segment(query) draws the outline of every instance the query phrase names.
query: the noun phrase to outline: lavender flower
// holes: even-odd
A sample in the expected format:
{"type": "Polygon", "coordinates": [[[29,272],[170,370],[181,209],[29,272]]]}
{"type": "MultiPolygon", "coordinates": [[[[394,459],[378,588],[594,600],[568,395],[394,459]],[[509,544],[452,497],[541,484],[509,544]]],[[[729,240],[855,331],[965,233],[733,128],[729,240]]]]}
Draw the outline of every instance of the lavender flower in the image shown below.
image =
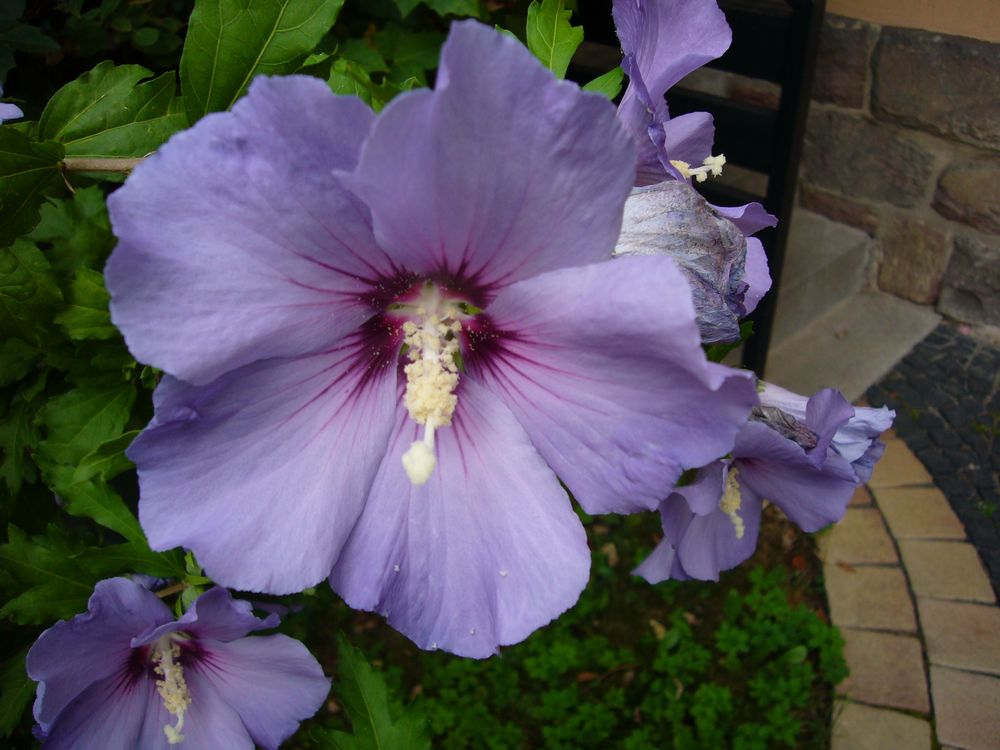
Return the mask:
{"type": "Polygon", "coordinates": [[[677,489],[659,506],[665,538],[635,572],[653,583],[670,579],[718,580],[719,572],[736,566],[751,556],[756,546],[763,500],[770,500],[804,531],[815,531],[841,519],[856,486],[866,481],[884,447],[876,437],[890,426],[895,413],[885,408],[878,410],[851,406],[837,390],[825,389],[807,399],[770,384],[763,384],[760,405],[753,410],[750,420],[738,434],[732,457],[715,461],[699,470],[691,483],[677,489]]]}
{"type": "Polygon", "coordinates": [[[155,419],[129,450],[141,482],[140,518],[154,548],[189,547],[214,579],[240,589],[286,593],[328,580],[352,607],[378,611],[419,645],[482,658],[526,636],[573,604],[588,580],[589,558],[584,532],[556,475],[590,513],[652,510],[685,466],[701,465],[728,450],[756,397],[750,380],[704,360],[684,277],[666,257],[610,259],[635,167],[632,145],[606,100],[554,79],[522,46],[473,21],[455,24],[442,52],[436,90],[404,93],[377,117],[357,99],[336,96],[312,78],[258,79],[231,113],[210,115],[145,161],[108,201],[119,244],[106,268],[114,318],[136,356],[169,372],[155,395],[155,419]]]}
{"type": "Polygon", "coordinates": [[[88,604],[88,611],[46,629],[27,654],[28,675],[39,683],[34,713],[45,750],[80,748],[164,750],[171,746],[198,748],[276,748],[321,706],[330,688],[319,664],[301,643],[284,635],[245,637],[248,633],[277,625],[277,616],[257,619],[246,602],[233,600],[227,590],[215,587],[197,598],[183,616],[175,621],[168,607],[151,592],[123,577],[98,582],[88,604]]]}
{"type": "MultiPolygon", "coordinates": [[[[23,117],[23,113],[20,108],[13,104],[0,102],[0,124],[7,120],[16,119],[23,117]]],[[[0,97],[3,97],[3,88],[0,84],[0,97]]]]}
{"type": "Polygon", "coordinates": [[[634,190],[627,205],[618,253],[666,253],[677,259],[691,282],[704,343],[739,340],[739,318],[751,313],[772,284],[762,243],[751,235],[777,222],[758,202],[738,207],[719,207],[706,203],[689,185],[691,178],[700,181],[720,173],[725,157],[711,155],[715,131],[709,113],[691,113],[671,120],[664,97],[667,90],[684,76],[725,52],[731,41],[731,31],[715,0],[615,0],[613,7],[615,22],[624,54],[622,65],[630,80],[617,113],[638,147],[639,158],[634,190]],[[706,217],[701,226],[723,234],[725,241],[698,242],[692,263],[692,249],[682,250],[675,238],[685,232],[676,217],[692,215],[688,204],[700,204],[697,213],[706,217]],[[742,233],[742,242],[723,226],[727,219],[742,233]]]}

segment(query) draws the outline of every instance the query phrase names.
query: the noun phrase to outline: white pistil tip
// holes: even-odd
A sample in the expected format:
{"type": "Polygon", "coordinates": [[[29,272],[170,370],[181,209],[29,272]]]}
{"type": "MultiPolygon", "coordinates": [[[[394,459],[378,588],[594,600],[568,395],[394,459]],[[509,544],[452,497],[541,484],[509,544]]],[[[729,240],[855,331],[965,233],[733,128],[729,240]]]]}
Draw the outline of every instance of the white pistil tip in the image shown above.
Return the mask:
{"type": "Polygon", "coordinates": [[[421,440],[413,442],[409,449],[402,455],[402,464],[412,484],[421,485],[427,482],[434,470],[436,463],[436,459],[433,448],[421,440]]]}
{"type": "Polygon", "coordinates": [[[176,723],[164,725],[163,730],[169,745],[177,745],[185,739],[181,731],[184,727],[185,713],[192,701],[183,674],[183,669],[179,661],[181,653],[180,648],[169,634],[158,640],[154,648],[154,672],[161,678],[156,681],[157,690],[162,700],[165,709],[176,717],[176,723]]]}

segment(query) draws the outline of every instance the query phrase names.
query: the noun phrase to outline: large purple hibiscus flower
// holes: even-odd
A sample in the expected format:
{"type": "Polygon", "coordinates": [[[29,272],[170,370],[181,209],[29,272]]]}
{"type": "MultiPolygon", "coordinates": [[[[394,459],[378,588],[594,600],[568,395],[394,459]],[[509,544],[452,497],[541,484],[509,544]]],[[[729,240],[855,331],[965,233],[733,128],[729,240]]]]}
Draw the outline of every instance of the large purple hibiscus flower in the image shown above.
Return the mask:
{"type": "Polygon", "coordinates": [[[808,399],[772,385],[763,384],[761,402],[737,437],[731,458],[715,461],[699,470],[690,484],[676,489],[659,507],[665,537],[635,572],[651,582],[674,579],[718,580],[720,571],[735,567],[754,554],[764,499],[772,502],[803,530],[813,532],[841,519],[856,485],[865,482],[884,447],[877,437],[892,425],[893,411],[851,406],[837,390],[824,389],[808,399]]]}
{"type": "Polygon", "coordinates": [[[315,714],[329,692],[329,682],[316,660],[300,642],[283,635],[245,637],[249,633],[278,625],[275,614],[262,621],[253,615],[248,602],[233,600],[226,589],[215,588],[199,596],[184,615],[175,621],[168,607],[153,593],[126,578],[99,581],[88,603],[88,612],[54,625],[41,635],[27,655],[27,674],[39,683],[34,711],[45,750],[68,750],[78,748],[165,750],[169,747],[247,749],[258,747],[274,750],[297,729],[299,722],[315,714]]]}
{"type": "Polygon", "coordinates": [[[113,315],[135,356],[168,372],[155,396],[155,419],[130,449],[141,483],[140,517],[154,548],[188,546],[215,580],[243,590],[295,592],[326,578],[351,606],[378,611],[419,645],[481,658],[523,638],[573,604],[589,577],[585,535],[559,479],[589,513],[650,510],[685,467],[699,466],[727,451],[757,396],[749,379],[708,363],[700,350],[690,293],[674,263],[666,257],[610,259],[634,172],[634,151],[607,101],[556,80],[518,43],[472,21],[455,24],[442,52],[436,90],[404,93],[377,117],[357,99],[333,96],[321,81],[308,78],[258,79],[231,113],[210,115],[145,161],[108,201],[119,244],[106,268],[113,315]]]}
{"type": "MultiPolygon", "coordinates": [[[[635,181],[637,188],[627,203],[620,253],[668,253],[677,260],[691,282],[704,342],[708,343],[739,340],[739,319],[751,313],[772,284],[762,243],[752,235],[777,222],[758,202],[736,207],[711,206],[690,187],[690,179],[704,180],[709,174],[718,174],[725,159],[710,156],[715,134],[712,118],[707,112],[692,113],[671,119],[664,97],[668,89],[689,73],[724,53],[731,43],[731,31],[715,0],[614,0],[614,17],[624,56],[622,66],[630,80],[617,113],[636,144],[639,156],[635,181]],[[686,230],[675,221],[678,216],[694,216],[687,204],[698,204],[697,213],[706,215],[702,226],[731,222],[741,233],[731,242],[702,243],[679,252],[676,237],[686,230]],[[658,230],[659,244],[649,230],[658,230]],[[634,249],[638,238],[643,249],[634,249]]],[[[724,237],[732,231],[722,228],[724,237]]]]}

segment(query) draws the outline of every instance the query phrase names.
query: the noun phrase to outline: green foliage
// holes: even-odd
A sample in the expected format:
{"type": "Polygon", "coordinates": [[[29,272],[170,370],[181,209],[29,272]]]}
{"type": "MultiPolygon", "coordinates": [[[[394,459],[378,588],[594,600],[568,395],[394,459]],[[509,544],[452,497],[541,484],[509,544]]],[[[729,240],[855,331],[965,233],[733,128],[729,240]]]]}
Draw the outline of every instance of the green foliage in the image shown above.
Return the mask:
{"type": "Polygon", "coordinates": [[[45,54],[58,51],[59,45],[51,38],[45,35],[39,28],[19,21],[24,12],[25,0],[4,0],[0,5],[0,80],[4,79],[9,70],[14,67],[14,52],[45,54]]]}
{"type": "Polygon", "coordinates": [[[260,74],[278,75],[295,71],[333,25],[344,0],[276,0],[264,3],[249,3],[242,0],[197,0],[190,20],[180,65],[180,72],[185,109],[189,123],[193,123],[208,112],[228,109],[245,90],[254,76],[260,74]]]}
{"type": "Polygon", "coordinates": [[[63,148],[59,143],[34,141],[25,135],[7,126],[0,126],[0,248],[10,245],[15,238],[31,230],[39,221],[39,210],[44,194],[58,179],[59,163],[63,156],[63,148]]]}
{"type": "Polygon", "coordinates": [[[754,325],[752,321],[748,320],[741,323],[740,328],[740,338],[737,342],[712,344],[705,346],[706,355],[709,360],[713,362],[721,362],[729,353],[737,348],[747,341],[753,334],[754,325]]]}
{"type": "Polygon", "coordinates": [[[624,71],[620,68],[615,68],[585,84],[582,88],[587,91],[601,94],[612,100],[616,98],[621,91],[624,77],[624,71]]]}
{"type": "Polygon", "coordinates": [[[337,693],[352,723],[353,734],[332,730],[317,730],[312,735],[318,747],[324,750],[427,750],[431,747],[422,714],[410,708],[406,709],[390,699],[384,678],[368,664],[363,654],[349,643],[343,635],[338,635],[338,674],[337,693]]]}
{"type": "Polygon", "coordinates": [[[111,322],[108,306],[110,298],[104,286],[103,275],[89,268],[80,268],[71,283],[70,292],[70,304],[56,316],[55,321],[65,329],[70,339],[76,340],[116,338],[119,334],[111,322]]]}
{"type": "Polygon", "coordinates": [[[577,48],[583,40],[583,28],[578,26],[574,27],[570,23],[571,10],[565,9],[565,0],[533,0],[528,9],[526,33],[527,46],[540,61],[559,78],[564,78],[570,61],[577,48]]]}
{"type": "Polygon", "coordinates": [[[440,16],[467,16],[480,17],[480,0],[392,0],[402,17],[406,18],[421,2],[440,16]]]}
{"type": "Polygon", "coordinates": [[[20,717],[31,701],[35,694],[35,683],[28,678],[25,669],[25,660],[27,652],[26,648],[16,652],[0,664],[0,736],[9,736],[19,721],[20,717]]]}
{"type": "Polygon", "coordinates": [[[176,77],[172,71],[146,81],[153,73],[140,65],[116,65],[105,61],[57,91],[43,111],[38,126],[39,139],[57,141],[64,145],[66,156],[89,157],[138,157],[153,151],[172,134],[186,125],[186,118],[174,104],[176,77]]]}

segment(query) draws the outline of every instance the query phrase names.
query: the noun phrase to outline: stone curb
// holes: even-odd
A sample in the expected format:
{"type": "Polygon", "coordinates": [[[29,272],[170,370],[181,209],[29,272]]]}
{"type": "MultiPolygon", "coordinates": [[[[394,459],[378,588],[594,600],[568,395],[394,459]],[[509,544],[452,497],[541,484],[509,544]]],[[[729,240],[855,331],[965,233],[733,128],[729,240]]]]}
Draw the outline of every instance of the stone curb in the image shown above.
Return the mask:
{"type": "Polygon", "coordinates": [[[850,676],[838,686],[832,725],[831,750],[931,750],[938,747],[959,750],[1000,750],[1000,608],[979,557],[944,494],[934,486],[930,475],[901,439],[889,432],[886,451],[867,486],[858,488],[843,521],[818,538],[832,622],[842,630],[850,676]]]}

